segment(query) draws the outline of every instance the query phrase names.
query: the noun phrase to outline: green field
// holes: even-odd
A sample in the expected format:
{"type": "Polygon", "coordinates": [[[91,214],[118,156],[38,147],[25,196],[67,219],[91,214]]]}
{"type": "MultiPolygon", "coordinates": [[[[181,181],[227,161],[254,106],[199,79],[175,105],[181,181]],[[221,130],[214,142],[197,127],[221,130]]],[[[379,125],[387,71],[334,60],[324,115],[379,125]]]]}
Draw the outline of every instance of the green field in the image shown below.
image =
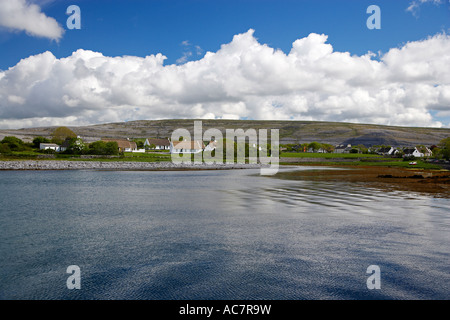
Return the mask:
{"type": "Polygon", "coordinates": [[[322,158],[326,159],[339,158],[347,159],[368,158],[381,158],[382,156],[375,154],[369,154],[347,153],[309,153],[305,152],[297,153],[287,152],[283,152],[280,154],[280,158],[286,157],[287,158],[322,158]]]}
{"type": "Polygon", "coordinates": [[[135,153],[127,152],[120,156],[110,157],[106,156],[102,157],[102,156],[91,158],[83,158],[79,155],[61,154],[57,153],[53,155],[49,155],[48,154],[49,158],[45,157],[46,155],[38,152],[28,151],[24,151],[18,152],[14,151],[9,154],[4,154],[0,155],[0,160],[40,160],[38,159],[47,160],[52,160],[56,161],[60,160],[83,161],[109,161],[107,162],[116,161],[133,161],[148,162],[167,161],[171,160],[170,154],[161,152],[157,153],[135,153]]]}
{"type": "Polygon", "coordinates": [[[308,162],[303,161],[298,163],[288,162],[280,162],[280,165],[310,165],[333,166],[367,166],[390,167],[406,168],[415,169],[429,169],[436,170],[443,169],[438,165],[425,162],[418,160],[416,165],[410,165],[408,161],[403,161],[400,159],[396,161],[361,161],[357,160],[349,162],[332,161],[308,162]]]}
{"type": "Polygon", "coordinates": [[[106,158],[108,157],[102,158],[82,159],[78,158],[74,160],[91,161],[106,161],[111,162],[109,161],[136,162],[150,162],[171,161],[170,153],[165,154],[161,153],[137,153],[125,152],[123,156],[112,158],[106,158]]]}

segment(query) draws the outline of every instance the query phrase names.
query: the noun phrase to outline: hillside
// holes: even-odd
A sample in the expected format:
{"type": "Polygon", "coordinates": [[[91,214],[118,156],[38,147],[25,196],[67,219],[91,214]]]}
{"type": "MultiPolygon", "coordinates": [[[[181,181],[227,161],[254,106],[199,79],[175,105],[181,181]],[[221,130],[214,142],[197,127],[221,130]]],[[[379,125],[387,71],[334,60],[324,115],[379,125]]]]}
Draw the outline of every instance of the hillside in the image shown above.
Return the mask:
{"type": "MultiPolygon", "coordinates": [[[[334,144],[350,144],[354,145],[361,144],[368,146],[377,145],[408,146],[420,144],[429,145],[437,144],[442,139],[450,136],[450,128],[434,128],[404,127],[364,124],[332,122],[302,121],[270,121],[248,120],[202,120],[203,131],[215,127],[225,133],[225,129],[280,129],[280,144],[310,142],[314,141],[334,144]]],[[[178,119],[176,120],[143,120],[115,123],[100,124],[87,126],[68,127],[87,142],[91,142],[103,138],[125,138],[170,137],[174,129],[185,128],[193,132],[194,119],[178,119]]],[[[30,141],[37,136],[50,136],[56,127],[40,127],[9,130],[0,130],[0,139],[9,135],[13,135],[26,141],[30,141]]]]}

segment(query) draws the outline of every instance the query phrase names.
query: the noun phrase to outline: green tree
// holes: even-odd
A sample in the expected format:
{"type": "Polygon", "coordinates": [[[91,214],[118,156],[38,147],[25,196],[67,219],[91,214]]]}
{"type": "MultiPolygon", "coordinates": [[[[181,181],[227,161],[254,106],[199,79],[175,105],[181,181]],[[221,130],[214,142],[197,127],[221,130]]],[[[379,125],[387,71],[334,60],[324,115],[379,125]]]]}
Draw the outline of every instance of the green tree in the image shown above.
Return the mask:
{"type": "Polygon", "coordinates": [[[312,149],[313,153],[314,152],[318,151],[321,147],[322,145],[320,143],[316,142],[312,142],[308,144],[308,149],[312,149]]]}
{"type": "Polygon", "coordinates": [[[52,142],[57,144],[61,144],[68,138],[76,138],[77,136],[73,131],[66,127],[59,127],[57,128],[56,128],[52,135],[52,139],[51,140],[52,142]]]}
{"type": "Polygon", "coordinates": [[[136,144],[138,149],[140,149],[144,148],[144,142],[141,140],[135,140],[136,144]]]}
{"type": "Polygon", "coordinates": [[[325,143],[324,144],[323,142],[322,147],[327,153],[332,153],[334,151],[335,147],[333,145],[325,143]]]}
{"type": "Polygon", "coordinates": [[[88,152],[89,154],[100,155],[118,155],[119,153],[118,146],[117,142],[111,142],[97,141],[90,144],[89,145],[88,152]]]}
{"type": "Polygon", "coordinates": [[[24,142],[20,139],[16,137],[12,136],[6,136],[0,143],[3,144],[7,145],[10,150],[13,151],[21,151],[25,149],[24,142]]]}
{"type": "Polygon", "coordinates": [[[448,160],[450,159],[450,137],[446,137],[448,138],[443,139],[439,142],[438,147],[440,149],[440,153],[442,156],[444,158],[448,160]]]}
{"type": "Polygon", "coordinates": [[[11,151],[11,150],[8,145],[9,144],[4,143],[0,143],[0,153],[10,153],[11,151]]]}
{"type": "Polygon", "coordinates": [[[73,138],[66,138],[66,139],[63,144],[67,148],[64,152],[64,153],[71,154],[82,154],[86,150],[86,146],[82,139],[77,137],[76,138],[72,137],[73,138]]]}
{"type": "Polygon", "coordinates": [[[117,142],[107,142],[105,146],[105,153],[108,155],[118,155],[119,153],[119,148],[117,142]]]}
{"type": "Polygon", "coordinates": [[[369,152],[368,148],[363,145],[364,144],[360,144],[354,147],[357,148],[359,151],[360,152],[364,154],[367,154],[369,152]]]}
{"type": "Polygon", "coordinates": [[[41,136],[37,136],[39,137],[34,138],[32,142],[33,147],[39,149],[40,147],[40,143],[49,143],[50,141],[50,140],[44,137],[41,136]]]}

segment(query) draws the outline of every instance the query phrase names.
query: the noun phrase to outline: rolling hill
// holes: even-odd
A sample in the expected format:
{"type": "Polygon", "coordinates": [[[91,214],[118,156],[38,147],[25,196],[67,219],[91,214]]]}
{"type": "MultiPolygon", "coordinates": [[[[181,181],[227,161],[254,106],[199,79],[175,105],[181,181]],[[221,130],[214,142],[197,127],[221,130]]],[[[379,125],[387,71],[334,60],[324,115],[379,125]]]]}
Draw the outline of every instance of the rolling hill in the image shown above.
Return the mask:
{"type": "MultiPolygon", "coordinates": [[[[222,131],[225,138],[225,129],[279,129],[281,144],[310,142],[314,141],[336,145],[341,144],[362,144],[368,147],[374,145],[411,146],[421,144],[429,146],[437,143],[444,138],[450,137],[450,128],[444,128],[404,127],[366,124],[344,123],[338,122],[304,121],[284,121],[270,120],[266,121],[254,120],[201,120],[203,132],[210,128],[216,128],[222,131]]],[[[169,120],[142,120],[114,123],[99,124],[86,126],[68,127],[87,142],[91,142],[104,138],[127,138],[170,137],[174,130],[180,128],[186,128],[193,134],[194,119],[173,119],[169,120]]],[[[13,135],[25,141],[30,141],[37,136],[50,136],[56,127],[39,127],[31,128],[0,130],[0,140],[5,136],[13,135]]]]}

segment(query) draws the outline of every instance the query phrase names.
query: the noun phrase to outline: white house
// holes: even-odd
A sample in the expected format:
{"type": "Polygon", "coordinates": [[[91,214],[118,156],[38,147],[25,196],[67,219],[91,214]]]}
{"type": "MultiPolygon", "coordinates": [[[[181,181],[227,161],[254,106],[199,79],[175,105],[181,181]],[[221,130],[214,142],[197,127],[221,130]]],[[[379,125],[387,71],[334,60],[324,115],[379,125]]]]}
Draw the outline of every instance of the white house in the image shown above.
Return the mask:
{"type": "Polygon", "coordinates": [[[159,139],[147,138],[144,143],[144,147],[148,147],[149,148],[153,145],[155,150],[169,150],[170,148],[170,141],[167,139],[159,139]]]}
{"type": "Polygon", "coordinates": [[[130,141],[129,139],[102,139],[102,141],[107,142],[117,142],[119,150],[119,152],[138,152],[137,145],[134,141],[130,141]]]}
{"type": "Polygon", "coordinates": [[[405,158],[406,157],[410,156],[419,157],[424,157],[424,153],[420,152],[416,147],[412,148],[407,148],[403,150],[405,158]]]}
{"type": "Polygon", "coordinates": [[[352,150],[351,144],[347,144],[346,146],[341,144],[342,145],[336,145],[334,151],[334,153],[350,153],[351,148],[352,150]]]}
{"type": "Polygon", "coordinates": [[[384,147],[377,150],[377,153],[381,155],[394,155],[398,153],[399,152],[396,148],[392,147],[384,147]]]}
{"type": "Polygon", "coordinates": [[[186,141],[174,141],[170,142],[170,152],[173,153],[197,153],[202,152],[205,148],[205,144],[201,141],[188,141],[184,140],[186,141]]]}
{"type": "Polygon", "coordinates": [[[424,146],[420,147],[418,149],[419,152],[424,153],[422,154],[426,157],[428,157],[432,156],[432,152],[428,147],[424,146]]]}
{"type": "Polygon", "coordinates": [[[399,151],[399,150],[393,147],[391,147],[391,148],[388,152],[389,155],[394,155],[400,152],[399,151]]]}
{"type": "Polygon", "coordinates": [[[50,149],[55,151],[58,152],[60,151],[60,146],[56,144],[52,143],[40,143],[40,150],[46,150],[50,149]]]}

